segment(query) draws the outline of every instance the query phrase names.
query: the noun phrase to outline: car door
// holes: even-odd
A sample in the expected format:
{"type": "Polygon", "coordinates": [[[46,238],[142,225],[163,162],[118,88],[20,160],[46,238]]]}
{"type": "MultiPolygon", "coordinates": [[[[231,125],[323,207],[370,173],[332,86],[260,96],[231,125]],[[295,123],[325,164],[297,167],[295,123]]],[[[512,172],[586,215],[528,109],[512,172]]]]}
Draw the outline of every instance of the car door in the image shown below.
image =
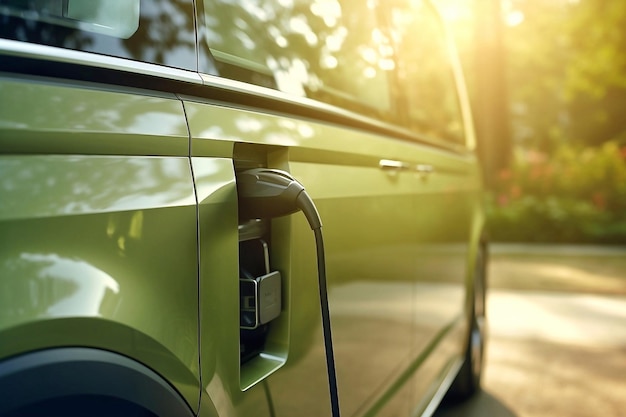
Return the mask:
{"type": "Polygon", "coordinates": [[[344,415],[407,414],[440,383],[463,349],[466,266],[473,194],[477,181],[465,182],[466,175],[475,175],[475,162],[463,143],[450,143],[411,128],[405,102],[399,99],[398,62],[394,54],[393,34],[382,29],[383,14],[368,2],[313,2],[305,7],[289,3],[238,4],[205,0],[200,11],[200,40],[207,50],[200,68],[204,84],[202,93],[182,97],[192,137],[191,152],[196,183],[206,183],[218,200],[205,199],[200,191],[201,332],[203,365],[203,399],[221,404],[226,411],[243,414],[245,398],[263,389],[276,415],[325,415],[330,411],[329,394],[319,302],[314,237],[301,213],[250,224],[237,217],[237,177],[250,168],[264,167],[288,171],[307,189],[321,215],[325,239],[331,318],[341,410],[344,415]],[[248,258],[266,256],[268,272],[280,271],[282,279],[282,312],[261,331],[239,330],[238,283],[248,258]],[[261,241],[257,250],[242,242],[261,241]]]}
{"type": "MultiPolygon", "coordinates": [[[[236,178],[230,158],[217,159],[215,152],[221,147],[231,151],[235,169],[240,170],[257,164],[288,171],[304,185],[315,202],[324,223],[332,327],[342,408],[351,415],[374,396],[381,397],[392,389],[389,384],[397,379],[408,359],[412,330],[412,280],[416,273],[415,173],[380,164],[395,155],[406,155],[412,148],[400,142],[394,143],[380,136],[312,121],[294,121],[289,117],[215,105],[188,98],[185,104],[194,143],[192,160],[197,184],[206,182],[202,172],[209,172],[223,201],[204,201],[200,191],[201,283],[216,289],[209,292],[202,291],[202,300],[207,306],[205,324],[219,319],[223,331],[219,338],[212,332],[201,338],[212,344],[229,344],[228,358],[218,359],[216,367],[224,366],[238,381],[233,390],[250,389],[267,380],[275,410],[280,415],[319,415],[328,410],[328,393],[323,339],[321,331],[313,234],[302,215],[273,219],[271,223],[270,257],[273,268],[281,270],[285,285],[282,317],[272,324],[262,361],[241,363],[237,354],[239,332],[237,283],[238,279],[236,195],[234,190],[236,178]],[[227,284],[221,283],[203,267],[217,268],[217,264],[229,267],[218,276],[220,280],[232,280],[227,284]],[[216,239],[223,244],[228,240],[233,252],[227,253],[213,243],[216,239]],[[217,302],[225,308],[226,312],[210,313],[217,302]],[[282,368],[269,376],[275,358],[282,368]],[[225,172],[219,180],[216,172],[225,172]]],[[[406,410],[408,398],[407,393],[396,406],[406,410]]],[[[202,374],[211,375],[216,370],[205,370],[202,374]]]]}
{"type": "MultiPolygon", "coordinates": [[[[359,118],[344,115],[339,107],[331,108],[310,100],[297,100],[249,85],[263,83],[296,94],[308,88],[297,80],[298,62],[295,58],[289,68],[272,72],[264,69],[255,53],[271,55],[277,50],[262,37],[254,37],[254,31],[281,30],[293,43],[314,33],[293,33],[331,17],[327,12],[266,6],[262,11],[273,18],[266,26],[260,10],[253,11],[236,4],[205,2],[206,37],[215,61],[209,68],[217,68],[225,76],[249,82],[244,84],[204,75],[206,85],[222,102],[210,102],[193,97],[184,97],[192,139],[192,159],[222,154],[233,159],[235,175],[249,167],[264,166],[288,171],[307,188],[320,212],[324,226],[333,335],[342,411],[349,414],[359,413],[385,399],[393,398],[387,405],[404,413],[408,408],[409,390],[399,391],[394,383],[402,373],[410,352],[413,302],[411,281],[415,277],[416,223],[414,193],[418,174],[394,163],[408,158],[415,166],[420,160],[410,153],[413,146],[369,132],[370,124],[362,121],[360,129],[344,125],[359,118]],[[236,16],[250,28],[232,27],[221,16],[236,16]],[[250,50],[232,40],[243,38],[259,44],[250,50]]],[[[283,277],[283,313],[270,326],[264,349],[258,357],[246,362],[231,354],[229,369],[240,378],[233,390],[248,390],[265,384],[277,415],[319,415],[328,412],[328,384],[321,323],[313,236],[302,215],[271,220],[270,259],[272,268],[280,269],[283,277]]],[[[355,66],[346,65],[339,73],[326,71],[329,86],[309,95],[375,115],[392,113],[389,68],[372,67],[359,56],[359,46],[378,47],[369,38],[377,23],[374,11],[357,3],[346,3],[344,23],[355,31],[345,42],[356,44],[346,51],[346,59],[355,58],[355,66]],[[336,88],[353,79],[346,94],[336,88]],[[376,81],[363,89],[368,76],[376,81]],[[356,29],[358,22],[367,24],[363,29],[356,29]]],[[[237,323],[233,321],[229,343],[232,349],[238,346],[237,323]]],[[[203,297],[203,302],[212,303],[216,296],[203,297]]],[[[318,35],[330,36],[320,25],[318,35]]],[[[231,259],[231,267],[236,268],[237,259],[231,259]]],[[[233,273],[233,288],[238,277],[233,273]]],[[[205,229],[201,219],[201,235],[205,229]]],[[[237,221],[233,213],[230,222],[237,221]]]]}

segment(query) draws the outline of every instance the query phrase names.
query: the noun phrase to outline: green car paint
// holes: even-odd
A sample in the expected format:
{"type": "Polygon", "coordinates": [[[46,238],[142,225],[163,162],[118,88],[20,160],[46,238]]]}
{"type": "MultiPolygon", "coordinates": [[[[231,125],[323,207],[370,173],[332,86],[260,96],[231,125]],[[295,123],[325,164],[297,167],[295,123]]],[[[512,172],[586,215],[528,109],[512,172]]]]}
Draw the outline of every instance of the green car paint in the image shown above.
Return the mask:
{"type": "MultiPolygon", "coordinates": [[[[192,139],[192,155],[211,156],[210,143],[232,142],[235,156],[246,162],[254,152],[269,166],[288,170],[304,184],[317,205],[324,223],[328,256],[329,292],[343,412],[369,414],[367,404],[377,411],[379,402],[386,403],[393,397],[398,412],[407,412],[409,392],[399,392],[396,382],[401,379],[407,380],[402,364],[425,360],[423,354],[443,332],[450,349],[429,357],[432,371],[411,377],[416,380],[436,380],[451,358],[460,353],[465,330],[464,312],[466,264],[472,253],[468,244],[472,227],[476,227],[472,213],[480,213],[480,183],[474,157],[453,154],[406,142],[390,142],[384,138],[334,126],[190,101],[184,101],[192,139]],[[432,177],[410,172],[385,172],[378,167],[380,159],[400,158],[416,163],[432,163],[438,170],[432,177]],[[249,138],[245,144],[232,138],[249,138]],[[215,129],[215,120],[219,120],[219,130],[215,129]],[[416,332],[417,323],[425,327],[416,332]]],[[[294,215],[292,220],[276,219],[272,231],[277,269],[282,271],[287,295],[283,302],[288,315],[274,323],[270,337],[275,343],[262,363],[240,367],[234,352],[239,341],[236,333],[222,339],[231,346],[231,357],[218,360],[225,368],[220,380],[230,380],[232,392],[266,378],[270,391],[293,395],[274,395],[273,402],[279,413],[287,415],[302,407],[311,415],[321,414],[328,406],[318,398],[326,398],[325,369],[316,284],[315,248],[310,230],[301,215],[294,215]]],[[[227,291],[215,291],[200,300],[211,308],[227,291]]],[[[201,223],[201,246],[210,244],[210,236],[203,238],[203,231],[213,229],[201,223]]],[[[426,395],[431,385],[420,387],[419,395],[426,395]]],[[[231,300],[238,295],[232,281],[231,300]]],[[[209,275],[200,274],[202,283],[210,280],[209,275]]],[[[211,331],[203,340],[216,340],[211,331]]],[[[202,368],[203,375],[212,374],[212,369],[202,368]]],[[[231,266],[235,272],[237,259],[233,257],[231,266]]],[[[203,317],[212,315],[202,308],[203,317]]],[[[212,328],[201,326],[203,332],[212,328]]]]}
{"type": "Polygon", "coordinates": [[[86,154],[115,155],[142,155],[187,156],[188,152],[187,129],[181,105],[173,94],[161,93],[116,87],[105,89],[99,84],[37,79],[22,76],[18,78],[1,77],[0,92],[3,102],[1,109],[0,140],[3,153],[86,154]]]}
{"type": "MultiPolygon", "coordinates": [[[[249,255],[240,245],[242,222],[238,214],[237,177],[244,169],[265,167],[287,171],[305,186],[321,215],[325,240],[331,317],[341,411],[344,416],[429,415],[458,370],[466,353],[477,257],[484,229],[479,164],[474,153],[475,141],[458,63],[452,62],[466,142],[452,142],[409,131],[395,119],[376,120],[332,105],[267,89],[269,68],[213,50],[219,68],[207,72],[201,42],[210,42],[211,33],[198,31],[198,45],[189,46],[189,38],[171,39],[158,51],[148,33],[140,32],[144,49],[122,49],[133,42],[119,38],[103,44],[85,37],[85,48],[112,47],[101,55],[37,43],[0,39],[0,90],[0,365],[27,353],[62,347],[81,347],[118,353],[150,368],[182,397],[192,413],[201,417],[329,415],[330,403],[320,310],[314,236],[302,213],[267,220],[262,238],[267,240],[269,267],[282,277],[282,313],[269,323],[258,354],[243,360],[245,330],[239,330],[241,261],[249,255]],[[198,68],[174,64],[179,48],[196,57],[198,68]],[[258,71],[247,81],[249,69],[258,71]]],[[[168,3],[144,0],[139,9],[147,9],[168,3]]],[[[212,14],[198,9],[198,26],[212,14]]]]}
{"type": "Polygon", "coordinates": [[[137,357],[171,381],[186,397],[190,404],[198,403],[199,370],[198,365],[196,202],[189,159],[184,157],[188,144],[182,106],[176,100],[116,92],[94,91],[86,88],[43,84],[3,78],[0,82],[3,100],[10,98],[11,105],[2,105],[0,112],[2,147],[16,153],[0,155],[0,295],[2,299],[0,313],[0,357],[57,346],[84,346],[101,348],[137,357]],[[51,142],[56,154],[43,154],[51,142]],[[73,149],[83,149],[87,155],[72,155],[73,149]],[[177,151],[169,156],[143,156],[168,152],[177,151]]]}

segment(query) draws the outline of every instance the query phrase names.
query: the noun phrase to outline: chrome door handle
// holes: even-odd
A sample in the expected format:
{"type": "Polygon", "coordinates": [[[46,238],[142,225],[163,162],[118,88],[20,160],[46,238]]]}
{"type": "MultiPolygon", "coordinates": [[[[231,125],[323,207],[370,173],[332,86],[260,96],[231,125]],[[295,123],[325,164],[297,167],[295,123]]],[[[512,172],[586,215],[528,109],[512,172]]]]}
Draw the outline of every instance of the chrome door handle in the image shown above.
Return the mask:
{"type": "Polygon", "coordinates": [[[432,165],[426,164],[417,164],[415,167],[415,169],[418,173],[426,175],[434,172],[434,168],[432,165]]]}
{"type": "Polygon", "coordinates": [[[385,159],[381,159],[379,162],[379,167],[384,170],[392,170],[394,171],[409,170],[411,169],[411,165],[405,162],[394,160],[385,159]]]}

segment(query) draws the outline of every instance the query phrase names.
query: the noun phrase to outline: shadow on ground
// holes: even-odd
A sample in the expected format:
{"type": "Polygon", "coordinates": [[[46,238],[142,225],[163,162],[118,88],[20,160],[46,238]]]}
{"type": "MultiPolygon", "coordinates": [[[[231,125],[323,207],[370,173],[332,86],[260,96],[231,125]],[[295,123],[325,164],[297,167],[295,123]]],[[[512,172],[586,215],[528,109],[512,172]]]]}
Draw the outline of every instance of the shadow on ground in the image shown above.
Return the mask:
{"type": "Polygon", "coordinates": [[[501,417],[517,417],[517,415],[497,398],[490,393],[485,391],[481,391],[475,396],[469,400],[458,404],[442,404],[432,417],[476,417],[480,416],[501,417]]]}

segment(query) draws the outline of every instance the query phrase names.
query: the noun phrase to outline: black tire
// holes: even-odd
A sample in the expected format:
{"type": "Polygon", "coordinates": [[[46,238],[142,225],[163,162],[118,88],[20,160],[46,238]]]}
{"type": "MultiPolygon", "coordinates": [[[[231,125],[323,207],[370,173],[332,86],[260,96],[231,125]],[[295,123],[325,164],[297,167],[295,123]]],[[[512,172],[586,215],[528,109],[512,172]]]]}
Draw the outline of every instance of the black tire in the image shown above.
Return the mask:
{"type": "Polygon", "coordinates": [[[447,395],[447,399],[456,402],[466,400],[480,390],[481,380],[483,369],[485,352],[486,332],[486,289],[487,251],[485,245],[481,245],[481,249],[478,254],[476,262],[468,339],[464,362],[447,395]]]}

